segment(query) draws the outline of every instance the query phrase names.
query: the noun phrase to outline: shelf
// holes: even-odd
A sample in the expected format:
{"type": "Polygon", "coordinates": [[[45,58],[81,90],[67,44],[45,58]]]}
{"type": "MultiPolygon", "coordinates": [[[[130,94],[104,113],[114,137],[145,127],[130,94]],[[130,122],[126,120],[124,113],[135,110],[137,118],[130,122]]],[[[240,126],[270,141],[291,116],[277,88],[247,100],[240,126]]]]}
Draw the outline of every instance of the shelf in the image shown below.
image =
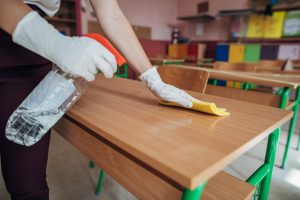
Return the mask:
{"type": "MultiPolygon", "coordinates": [[[[265,11],[265,7],[259,7],[255,8],[244,9],[234,10],[220,10],[218,16],[222,17],[231,16],[247,16],[253,14],[261,14],[265,11]]],[[[277,5],[273,7],[273,11],[282,11],[299,10],[300,8],[300,3],[298,3],[293,5],[289,5],[277,6],[277,5]]]]}
{"type": "Polygon", "coordinates": [[[222,17],[237,16],[248,16],[254,13],[256,11],[253,9],[241,9],[239,10],[220,10],[218,16],[222,17]]]}
{"type": "Polygon", "coordinates": [[[235,42],[239,41],[244,42],[255,42],[259,43],[266,42],[300,42],[300,37],[296,37],[294,38],[291,37],[287,38],[241,38],[231,39],[230,42],[235,42]]]}
{"type": "Polygon", "coordinates": [[[49,18],[47,17],[46,19],[51,22],[66,23],[75,23],[76,25],[76,19],[69,19],[57,18],[53,17],[55,18],[49,18]]]}
{"type": "MultiPolygon", "coordinates": [[[[287,5],[276,5],[273,7],[273,11],[284,11],[299,10],[300,8],[300,3],[293,3],[295,4],[287,5]]],[[[265,7],[258,7],[254,10],[256,10],[256,12],[261,13],[265,11],[265,7]]]]}
{"type": "Polygon", "coordinates": [[[187,16],[177,17],[178,20],[182,20],[187,21],[204,20],[208,21],[206,20],[214,20],[215,18],[216,17],[206,14],[201,14],[203,15],[199,15],[187,16]]]}

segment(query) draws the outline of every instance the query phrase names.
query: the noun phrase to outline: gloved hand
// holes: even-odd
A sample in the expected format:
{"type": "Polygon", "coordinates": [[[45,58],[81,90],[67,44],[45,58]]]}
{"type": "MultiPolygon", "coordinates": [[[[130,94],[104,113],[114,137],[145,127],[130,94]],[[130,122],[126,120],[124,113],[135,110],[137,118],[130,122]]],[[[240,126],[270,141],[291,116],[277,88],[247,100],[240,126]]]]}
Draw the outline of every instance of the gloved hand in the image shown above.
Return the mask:
{"type": "Polygon", "coordinates": [[[38,54],[54,63],[59,67],[66,72],[84,77],[87,81],[91,81],[95,79],[95,75],[97,72],[97,68],[101,70],[106,78],[111,78],[117,70],[117,64],[114,56],[104,47],[101,44],[90,38],[84,37],[69,37],[60,33],[36,12],[32,11],[25,16],[17,25],[13,33],[13,41],[18,44],[38,54]]]}
{"type": "Polygon", "coordinates": [[[157,67],[152,67],[145,72],[141,74],[140,78],[143,83],[151,90],[153,94],[159,98],[164,101],[170,102],[177,103],[182,106],[187,108],[191,108],[193,105],[192,101],[200,101],[193,97],[188,94],[184,91],[173,86],[165,83],[162,81],[160,76],[157,71],[157,67]]]}

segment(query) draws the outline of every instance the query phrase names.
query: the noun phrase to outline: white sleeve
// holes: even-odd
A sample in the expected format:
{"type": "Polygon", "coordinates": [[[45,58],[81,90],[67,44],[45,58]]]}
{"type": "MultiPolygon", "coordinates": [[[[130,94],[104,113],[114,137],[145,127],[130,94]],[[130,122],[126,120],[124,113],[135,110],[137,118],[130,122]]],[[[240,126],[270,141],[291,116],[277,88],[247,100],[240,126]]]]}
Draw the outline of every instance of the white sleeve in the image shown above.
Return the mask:
{"type": "Polygon", "coordinates": [[[46,15],[50,16],[54,16],[58,10],[59,9],[61,0],[23,0],[24,3],[38,6],[41,10],[45,12],[46,15]]]}

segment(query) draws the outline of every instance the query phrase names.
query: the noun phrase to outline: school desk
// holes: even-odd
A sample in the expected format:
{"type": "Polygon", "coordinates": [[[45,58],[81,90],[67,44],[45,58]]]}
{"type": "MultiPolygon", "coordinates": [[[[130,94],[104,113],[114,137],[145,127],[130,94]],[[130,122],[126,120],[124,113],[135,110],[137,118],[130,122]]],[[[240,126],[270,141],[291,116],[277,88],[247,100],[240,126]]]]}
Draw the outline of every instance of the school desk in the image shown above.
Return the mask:
{"type": "Polygon", "coordinates": [[[180,59],[164,58],[150,58],[150,60],[151,64],[155,65],[170,64],[180,64],[184,63],[185,60],[184,59],[180,59]]]}
{"type": "MultiPolygon", "coordinates": [[[[292,84],[296,85],[296,87],[295,92],[296,90],[295,100],[293,101],[294,105],[290,109],[294,111],[294,115],[290,123],[290,127],[289,130],[285,149],[281,167],[284,168],[286,167],[287,163],[289,149],[291,140],[293,135],[297,120],[298,111],[300,100],[300,75],[296,72],[289,71],[287,75],[287,72],[276,72],[276,74],[268,73],[242,73],[238,72],[238,73],[243,75],[252,76],[269,79],[277,80],[286,82],[292,84]]],[[[299,136],[297,146],[297,150],[300,150],[300,138],[299,136]]]]}
{"type": "MultiPolygon", "coordinates": [[[[223,89],[222,91],[218,91],[219,95],[217,96],[224,96],[228,98],[232,98],[242,100],[247,96],[248,101],[255,103],[273,106],[274,107],[279,107],[280,103],[280,99],[284,98],[283,92],[284,88],[291,89],[296,91],[296,97],[294,101],[288,101],[287,106],[284,108],[294,111],[294,115],[290,122],[287,140],[281,167],[285,168],[286,166],[288,155],[291,138],[294,132],[297,119],[299,103],[300,101],[300,82],[298,72],[292,71],[288,71],[280,72],[285,74],[289,73],[290,75],[273,74],[269,71],[268,73],[247,72],[233,71],[225,71],[210,69],[197,68],[193,66],[174,65],[174,67],[185,68],[204,70],[209,72],[209,77],[215,80],[223,80],[227,81],[240,82],[244,83],[243,88],[241,89],[247,90],[250,88],[250,84],[255,84],[270,87],[277,87],[281,88],[281,92],[279,93],[277,97],[273,94],[274,98],[270,98],[270,95],[263,93],[258,93],[254,94],[252,91],[246,92],[241,91],[237,94],[232,92],[237,92],[238,90],[230,91],[232,90],[224,91],[224,87],[218,89],[223,89]],[[225,92],[228,94],[220,94],[225,92]]],[[[300,147],[300,137],[298,143],[298,150],[300,147]]]]}
{"type": "MultiPolygon", "coordinates": [[[[218,106],[226,108],[232,114],[228,117],[217,117],[184,109],[164,106],[158,104],[158,99],[140,82],[121,78],[106,79],[97,75],[97,80],[92,82],[88,90],[81,98],[56,125],[54,129],[79,150],[92,160],[132,193],[139,199],[147,200],[158,199],[171,199],[198,200],[203,192],[202,199],[244,199],[253,194],[254,188],[247,183],[237,180],[232,180],[231,176],[220,172],[230,163],[268,136],[277,136],[270,133],[287,121],[292,117],[292,112],[264,106],[203,94],[190,92],[195,97],[208,102],[215,102],[218,106]]],[[[273,143],[269,144],[271,148],[277,146],[275,137],[273,143]]],[[[268,156],[274,157],[274,152],[267,152],[268,156]]],[[[270,179],[264,183],[268,189],[270,179]]],[[[263,190],[266,194],[269,190],[263,190]]]]}
{"type": "Polygon", "coordinates": [[[173,66],[179,68],[196,69],[203,70],[209,72],[209,78],[217,79],[222,80],[230,80],[240,82],[249,82],[254,84],[267,86],[276,87],[280,87],[282,88],[287,87],[295,89],[295,87],[296,89],[298,84],[290,82],[283,80],[275,80],[272,78],[254,76],[252,75],[256,73],[246,72],[226,71],[212,69],[206,68],[199,68],[194,65],[167,65],[169,66],[173,66]]]}
{"type": "MultiPolygon", "coordinates": [[[[220,71],[210,70],[210,78],[222,80],[229,80],[242,82],[247,83],[243,85],[248,87],[248,83],[266,86],[283,88],[288,87],[296,91],[296,96],[294,101],[289,101],[287,105],[287,109],[293,110],[294,114],[289,126],[288,135],[285,149],[284,154],[282,161],[281,168],[285,168],[286,166],[291,139],[294,132],[297,120],[298,111],[300,99],[300,80],[299,71],[272,71],[270,70],[262,72],[251,72],[229,71],[220,71]]],[[[300,137],[298,141],[297,149],[300,149],[300,137]]],[[[254,99],[260,100],[258,97],[254,99]]]]}

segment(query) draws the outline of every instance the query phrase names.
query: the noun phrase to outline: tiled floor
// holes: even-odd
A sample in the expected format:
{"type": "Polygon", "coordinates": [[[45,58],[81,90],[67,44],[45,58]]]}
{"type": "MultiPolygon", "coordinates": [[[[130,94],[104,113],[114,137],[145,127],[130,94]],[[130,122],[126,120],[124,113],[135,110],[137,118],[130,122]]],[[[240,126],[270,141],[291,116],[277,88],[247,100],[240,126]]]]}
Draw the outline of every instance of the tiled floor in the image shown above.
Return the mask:
{"type": "MultiPolygon", "coordinates": [[[[99,172],[99,168],[91,169],[88,166],[89,160],[80,153],[57,134],[52,134],[48,168],[48,182],[50,189],[50,199],[53,200],[128,200],[136,199],[122,187],[114,181],[108,176],[105,177],[103,191],[100,197],[94,196],[94,189],[95,189],[99,172]]],[[[270,195],[270,200],[300,200],[300,151],[296,151],[295,148],[298,136],[294,136],[292,140],[292,146],[289,157],[288,166],[285,170],[275,167],[270,195]]],[[[265,152],[266,140],[256,146],[225,169],[226,171],[242,179],[246,179],[263,161],[264,155],[260,152],[265,152]]],[[[276,164],[280,165],[281,160],[284,148],[284,144],[286,140],[287,125],[285,125],[281,134],[279,149],[277,156],[277,160],[276,164]]],[[[7,193],[1,175],[0,177],[0,200],[8,200],[10,199],[7,193]]],[[[300,130],[300,126],[296,128],[297,132],[300,130]]],[[[300,119],[298,119],[298,124],[300,124],[300,119]]]]}

